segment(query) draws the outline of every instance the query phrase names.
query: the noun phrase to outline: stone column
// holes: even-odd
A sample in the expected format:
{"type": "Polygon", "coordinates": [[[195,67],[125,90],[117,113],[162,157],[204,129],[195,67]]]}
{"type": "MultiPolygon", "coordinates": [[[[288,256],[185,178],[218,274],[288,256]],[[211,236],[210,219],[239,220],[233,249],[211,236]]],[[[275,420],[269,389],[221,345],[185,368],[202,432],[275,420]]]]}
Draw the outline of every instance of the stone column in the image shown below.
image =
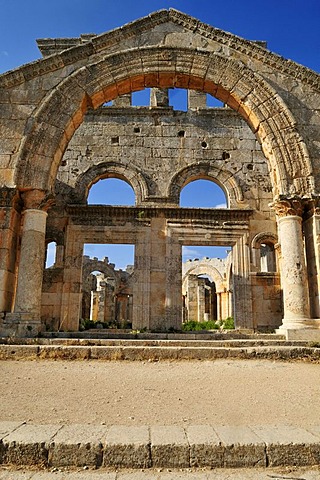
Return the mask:
{"type": "Polygon", "coordinates": [[[222,319],[221,306],[221,294],[220,292],[216,292],[217,311],[216,314],[217,318],[215,319],[220,320],[222,319]]]}
{"type": "Polygon", "coordinates": [[[205,280],[200,278],[197,279],[198,286],[197,284],[197,290],[198,306],[197,311],[198,309],[198,322],[202,322],[204,321],[205,307],[205,280]]]}
{"type": "Polygon", "coordinates": [[[298,197],[286,199],[281,199],[273,204],[273,207],[276,212],[278,225],[279,239],[281,254],[280,268],[281,272],[281,285],[283,292],[283,298],[284,312],[283,323],[279,330],[283,330],[312,328],[312,323],[310,320],[310,313],[308,283],[305,259],[302,229],[302,224],[303,202],[298,197]]]}
{"type": "Polygon", "coordinates": [[[33,336],[38,334],[42,330],[41,321],[41,300],[43,273],[45,254],[45,236],[47,212],[45,211],[47,207],[45,192],[38,190],[32,190],[21,194],[24,206],[22,217],[21,240],[19,266],[14,312],[6,317],[6,321],[15,325],[16,334],[20,336],[33,336]]]}

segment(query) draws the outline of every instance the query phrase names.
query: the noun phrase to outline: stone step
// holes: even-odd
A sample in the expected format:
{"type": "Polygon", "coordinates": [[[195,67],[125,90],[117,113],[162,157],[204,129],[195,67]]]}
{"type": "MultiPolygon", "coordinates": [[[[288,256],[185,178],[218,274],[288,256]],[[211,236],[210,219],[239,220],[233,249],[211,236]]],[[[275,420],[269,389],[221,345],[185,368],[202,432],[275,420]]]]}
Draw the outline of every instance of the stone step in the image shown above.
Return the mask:
{"type": "Polygon", "coordinates": [[[207,340],[197,339],[193,340],[188,338],[163,340],[153,339],[115,338],[59,338],[0,338],[0,344],[11,345],[68,345],[91,346],[130,346],[163,347],[222,347],[231,348],[235,347],[274,346],[278,345],[285,346],[308,346],[312,344],[304,341],[287,341],[276,336],[264,339],[259,337],[246,339],[239,339],[220,336],[219,339],[213,339],[207,340]]]}
{"type": "Polygon", "coordinates": [[[162,347],[223,347],[227,348],[242,347],[269,346],[308,346],[312,345],[304,341],[288,341],[281,339],[274,338],[266,339],[228,339],[228,338],[217,340],[193,340],[189,339],[179,340],[159,340],[137,339],[114,339],[86,338],[5,338],[0,338],[0,344],[15,345],[56,345],[79,346],[117,346],[162,347]]]}
{"type": "Polygon", "coordinates": [[[221,331],[217,330],[211,331],[200,331],[173,333],[155,333],[134,331],[130,330],[110,329],[93,329],[80,332],[46,332],[42,333],[42,338],[55,339],[107,339],[132,340],[136,339],[143,340],[233,340],[231,339],[238,340],[267,340],[271,339],[278,340],[285,340],[285,335],[281,335],[272,333],[256,333],[251,330],[227,330],[221,331]]]}
{"type": "Polygon", "coordinates": [[[127,345],[123,344],[119,345],[44,345],[31,344],[27,345],[11,344],[1,344],[0,349],[0,360],[54,359],[73,360],[93,360],[118,361],[123,360],[130,361],[203,360],[213,360],[221,358],[240,359],[299,360],[320,362],[320,348],[311,346],[279,345],[269,346],[211,346],[169,346],[127,345]]]}
{"type": "Polygon", "coordinates": [[[296,466],[312,466],[320,464],[320,424],[303,429],[287,425],[226,426],[222,425],[190,425],[185,427],[169,425],[137,426],[118,425],[114,426],[92,425],[39,425],[20,422],[0,422],[0,464],[13,466],[72,467],[114,468],[121,469],[180,468],[254,468],[296,466]]]}

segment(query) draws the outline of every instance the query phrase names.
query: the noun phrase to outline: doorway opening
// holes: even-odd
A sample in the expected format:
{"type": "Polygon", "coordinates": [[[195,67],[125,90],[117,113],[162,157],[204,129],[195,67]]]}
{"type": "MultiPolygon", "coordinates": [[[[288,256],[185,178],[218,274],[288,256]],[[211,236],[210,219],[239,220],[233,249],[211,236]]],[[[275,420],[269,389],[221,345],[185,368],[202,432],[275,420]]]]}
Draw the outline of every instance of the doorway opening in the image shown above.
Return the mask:
{"type": "Polygon", "coordinates": [[[195,322],[199,323],[208,322],[212,323],[212,328],[219,328],[226,319],[233,316],[232,301],[232,291],[227,280],[228,276],[228,271],[232,262],[232,248],[228,246],[184,246],[182,249],[182,292],[183,308],[182,317],[184,323],[191,322],[195,322]]]}
{"type": "Polygon", "coordinates": [[[82,318],[85,324],[93,328],[132,328],[132,322],[134,253],[134,245],[114,244],[85,244],[84,249],[82,276],[82,318]]]}

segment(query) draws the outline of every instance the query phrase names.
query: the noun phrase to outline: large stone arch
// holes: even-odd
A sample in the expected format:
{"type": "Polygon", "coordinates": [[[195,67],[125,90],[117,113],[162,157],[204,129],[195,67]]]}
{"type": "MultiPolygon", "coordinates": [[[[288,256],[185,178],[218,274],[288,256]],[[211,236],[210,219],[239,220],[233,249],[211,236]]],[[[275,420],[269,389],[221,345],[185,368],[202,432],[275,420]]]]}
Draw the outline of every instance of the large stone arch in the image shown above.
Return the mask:
{"type": "Polygon", "coordinates": [[[168,187],[168,197],[172,199],[174,202],[179,203],[179,199],[181,191],[187,184],[195,180],[203,179],[210,180],[217,184],[224,191],[229,207],[232,208],[239,207],[239,205],[243,200],[243,193],[240,187],[237,183],[232,173],[225,170],[218,169],[214,165],[207,163],[197,163],[197,164],[189,166],[179,171],[174,177],[168,187]]]}
{"type": "Polygon", "coordinates": [[[20,158],[16,175],[16,184],[22,189],[35,188],[46,190],[51,190],[62,157],[66,147],[88,108],[96,108],[120,95],[150,87],[175,87],[199,90],[211,94],[239,112],[258,137],[269,165],[270,175],[274,195],[293,193],[300,194],[313,194],[313,181],[311,165],[306,146],[296,128],[294,117],[276,92],[261,76],[239,62],[234,61],[217,54],[196,49],[169,47],[145,47],[107,56],[96,63],[82,67],[73,73],[50,92],[29,121],[29,134],[25,137],[20,150],[20,158]]]}

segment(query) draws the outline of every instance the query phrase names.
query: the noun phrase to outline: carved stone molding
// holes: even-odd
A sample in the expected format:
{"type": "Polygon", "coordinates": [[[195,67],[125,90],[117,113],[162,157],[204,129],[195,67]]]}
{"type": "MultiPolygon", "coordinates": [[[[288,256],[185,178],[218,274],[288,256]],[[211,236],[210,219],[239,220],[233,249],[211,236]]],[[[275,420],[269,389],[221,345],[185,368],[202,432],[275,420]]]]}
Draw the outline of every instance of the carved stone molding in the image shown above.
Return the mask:
{"type": "Polygon", "coordinates": [[[301,198],[297,196],[291,197],[282,197],[282,196],[270,205],[275,212],[278,217],[294,216],[298,216],[302,217],[303,214],[305,201],[301,198]]]}

